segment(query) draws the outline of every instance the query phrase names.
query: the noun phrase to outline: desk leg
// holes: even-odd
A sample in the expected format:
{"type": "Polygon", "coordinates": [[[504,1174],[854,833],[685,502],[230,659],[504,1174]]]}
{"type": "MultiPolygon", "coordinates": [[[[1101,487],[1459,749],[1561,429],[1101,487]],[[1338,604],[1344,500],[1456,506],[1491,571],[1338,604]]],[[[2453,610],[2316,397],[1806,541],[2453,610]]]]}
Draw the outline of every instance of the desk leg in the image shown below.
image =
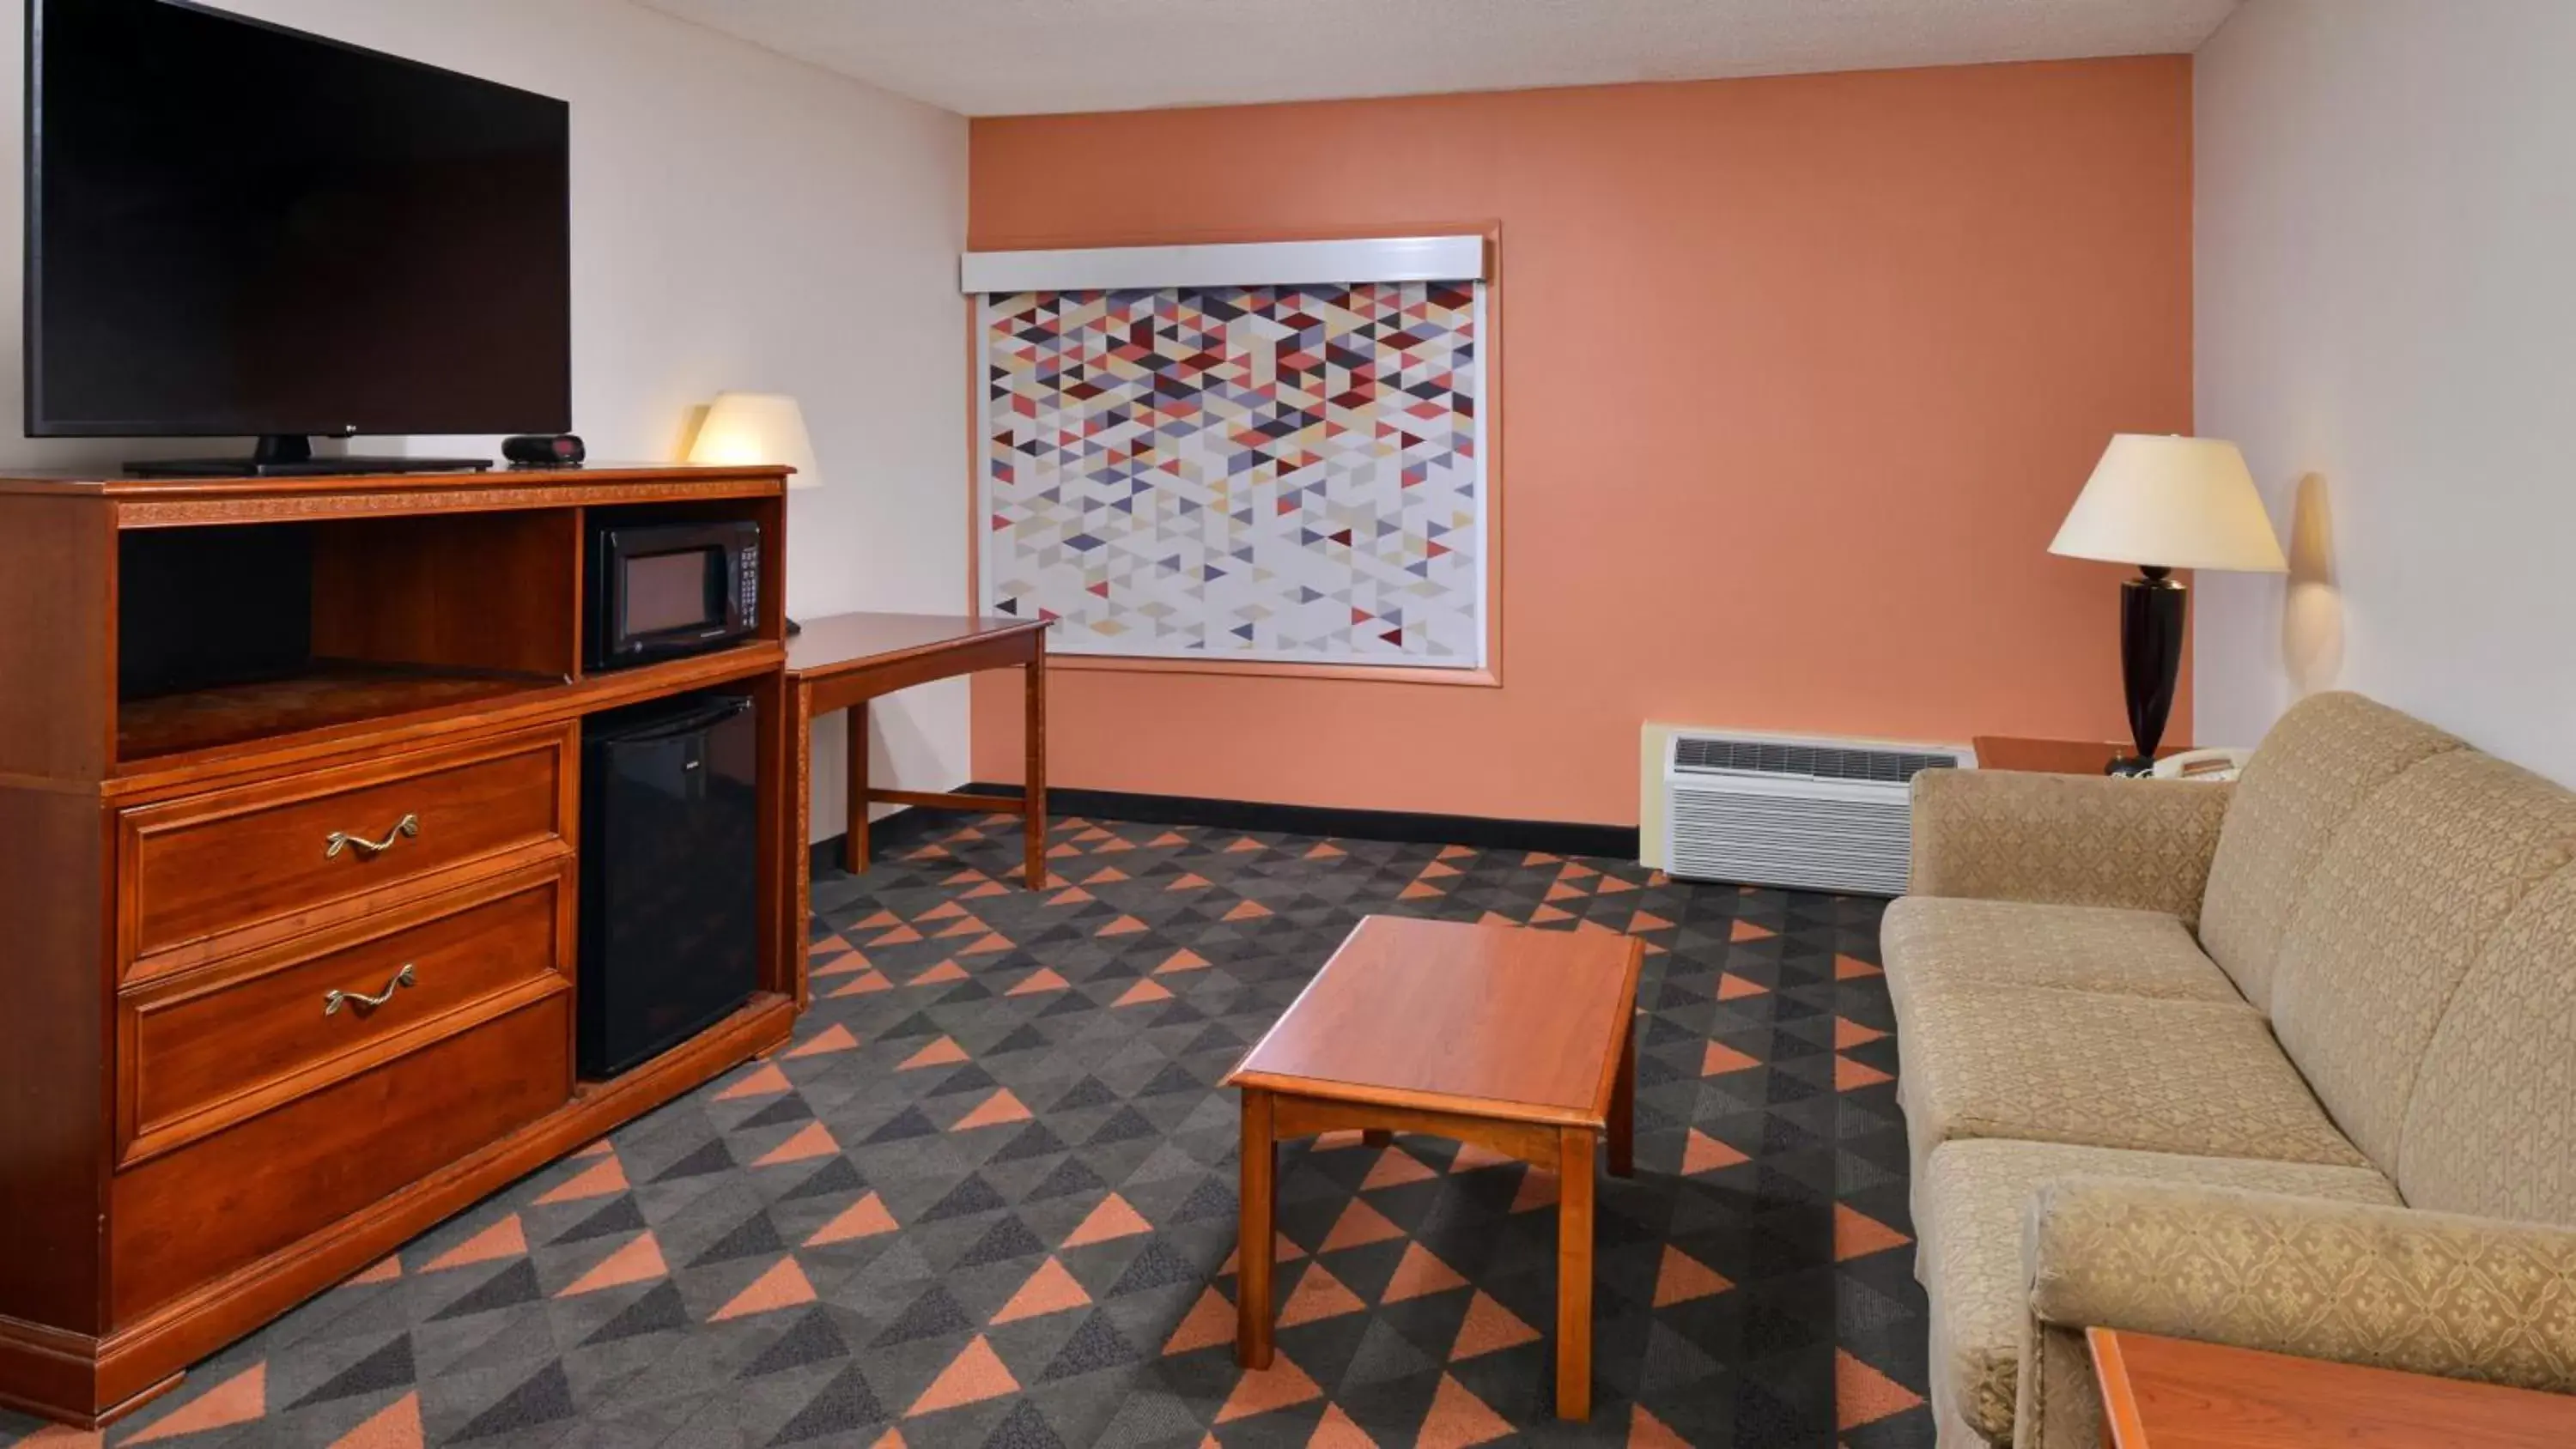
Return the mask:
{"type": "Polygon", "coordinates": [[[1590,1128],[1564,1128],[1560,1129],[1558,1291],[1556,1362],[1557,1417],[1561,1420],[1586,1420],[1590,1415],[1594,1246],[1595,1148],[1598,1134],[1590,1128]]]}
{"type": "Polygon", "coordinates": [[[846,769],[847,823],[844,846],[844,869],[853,875],[865,872],[869,858],[869,702],[863,699],[849,706],[847,713],[846,769]]]}
{"type": "Polygon", "coordinates": [[[1045,865],[1048,831],[1045,776],[1046,769],[1045,711],[1046,677],[1045,637],[1042,632],[1035,636],[1034,651],[1024,671],[1026,756],[1024,764],[1026,855],[1024,879],[1029,890],[1045,889],[1048,879],[1045,865]]]}
{"type": "Polygon", "coordinates": [[[1607,1169],[1612,1176],[1625,1178],[1633,1176],[1633,1148],[1637,1026],[1632,1014],[1628,1032],[1622,1038],[1619,1062],[1616,1066],[1607,1126],[1607,1169]]]}
{"type": "Polygon", "coordinates": [[[1273,1292],[1276,1158],[1271,1093],[1247,1088],[1241,1091],[1240,1201],[1238,1259],[1238,1364],[1245,1369],[1262,1370],[1272,1366],[1273,1292]]]}

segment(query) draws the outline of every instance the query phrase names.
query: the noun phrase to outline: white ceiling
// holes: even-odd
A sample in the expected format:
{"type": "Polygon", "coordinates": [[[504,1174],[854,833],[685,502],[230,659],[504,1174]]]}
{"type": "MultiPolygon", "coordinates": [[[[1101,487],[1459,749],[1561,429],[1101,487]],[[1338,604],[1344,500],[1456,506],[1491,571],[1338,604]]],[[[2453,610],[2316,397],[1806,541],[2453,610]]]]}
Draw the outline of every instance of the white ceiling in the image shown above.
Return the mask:
{"type": "Polygon", "coordinates": [[[1428,93],[2192,51],[2221,24],[2238,0],[641,0],[647,5],[923,101],[973,116],[1428,93]]]}

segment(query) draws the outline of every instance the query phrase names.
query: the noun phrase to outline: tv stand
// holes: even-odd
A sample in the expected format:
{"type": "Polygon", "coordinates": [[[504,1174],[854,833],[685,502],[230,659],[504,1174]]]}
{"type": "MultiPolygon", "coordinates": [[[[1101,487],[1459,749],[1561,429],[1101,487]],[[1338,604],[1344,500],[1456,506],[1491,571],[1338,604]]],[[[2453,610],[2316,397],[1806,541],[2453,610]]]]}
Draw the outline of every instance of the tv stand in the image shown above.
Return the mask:
{"type": "Polygon", "coordinates": [[[148,478],[255,477],[270,476],[341,476],[488,471],[493,465],[489,459],[388,456],[317,457],[307,434],[261,436],[249,458],[207,458],[127,461],[122,468],[129,477],[148,478]]]}
{"type": "Polygon", "coordinates": [[[803,859],[788,847],[795,790],[784,646],[785,469],[772,466],[601,465],[570,473],[188,479],[0,476],[0,619],[34,621],[0,632],[0,1405],[93,1428],[176,1384],[181,1373],[489,1194],[788,1039],[805,986],[805,928],[790,917],[803,859]],[[611,1080],[577,1076],[579,869],[583,722],[616,709],[717,688],[759,701],[753,777],[758,993],[728,1017],[611,1080]],[[585,669],[582,588],[589,511],[641,506],[758,522],[765,547],[753,639],[720,650],[595,674],[585,669]],[[157,671],[206,632],[221,642],[174,674],[157,671]],[[334,993],[386,994],[382,1007],[326,1009],[334,993]]]}

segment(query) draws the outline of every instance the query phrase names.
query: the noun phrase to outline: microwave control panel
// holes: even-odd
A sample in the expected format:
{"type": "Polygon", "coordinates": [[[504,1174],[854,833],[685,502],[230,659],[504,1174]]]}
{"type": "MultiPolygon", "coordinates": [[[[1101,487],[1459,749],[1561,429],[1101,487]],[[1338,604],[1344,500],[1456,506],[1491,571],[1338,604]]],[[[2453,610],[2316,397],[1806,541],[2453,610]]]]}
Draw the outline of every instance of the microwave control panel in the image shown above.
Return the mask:
{"type": "Polygon", "coordinates": [[[760,549],[757,544],[746,544],[739,551],[738,584],[736,605],[741,627],[746,631],[756,629],[759,593],[760,549]]]}

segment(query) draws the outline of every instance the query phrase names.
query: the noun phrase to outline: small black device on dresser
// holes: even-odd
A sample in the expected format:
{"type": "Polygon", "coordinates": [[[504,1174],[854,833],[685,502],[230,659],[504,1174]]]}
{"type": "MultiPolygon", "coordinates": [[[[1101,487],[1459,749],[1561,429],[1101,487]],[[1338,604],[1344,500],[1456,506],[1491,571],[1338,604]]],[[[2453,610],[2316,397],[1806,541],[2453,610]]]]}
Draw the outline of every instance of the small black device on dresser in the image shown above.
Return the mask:
{"type": "Polygon", "coordinates": [[[590,526],[586,603],[587,667],[604,671],[725,648],[757,633],[763,541],[760,525],[754,520],[627,522],[594,519],[590,526]]]}
{"type": "Polygon", "coordinates": [[[514,467],[574,468],[582,466],[586,459],[586,449],[581,437],[569,434],[525,435],[505,438],[502,444],[503,457],[514,467]]]}

